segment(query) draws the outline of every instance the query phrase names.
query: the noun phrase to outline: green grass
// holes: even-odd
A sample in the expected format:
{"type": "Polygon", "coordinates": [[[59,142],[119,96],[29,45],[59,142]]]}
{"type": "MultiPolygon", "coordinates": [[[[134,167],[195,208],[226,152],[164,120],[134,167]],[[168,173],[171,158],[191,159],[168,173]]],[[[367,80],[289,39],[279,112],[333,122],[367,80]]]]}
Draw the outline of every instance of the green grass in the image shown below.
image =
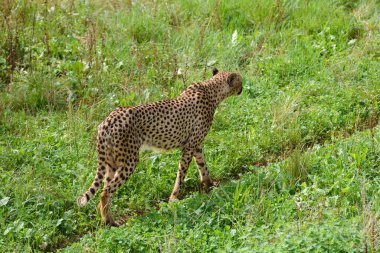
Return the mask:
{"type": "Polygon", "coordinates": [[[379,207],[378,187],[380,162],[380,130],[378,127],[374,132],[368,131],[354,135],[348,139],[323,147],[318,147],[299,156],[303,164],[308,170],[305,180],[299,180],[295,190],[289,180],[289,172],[288,162],[293,158],[265,167],[250,166],[249,171],[238,180],[233,180],[212,191],[209,195],[195,194],[188,198],[176,203],[162,204],[160,209],[131,220],[125,226],[118,228],[102,228],[95,232],[84,236],[81,241],[64,250],[68,252],[96,251],[105,252],[135,251],[139,252],[160,251],[198,252],[207,251],[234,252],[238,251],[245,252],[364,252],[365,245],[370,246],[374,240],[378,248],[378,237],[372,233],[378,229],[377,219],[379,207]]]}
{"type": "Polygon", "coordinates": [[[8,0],[0,8],[0,216],[0,251],[48,251],[73,244],[67,251],[140,251],[144,250],[181,251],[272,251],[362,252],[379,250],[378,224],[379,129],[370,130],[378,124],[380,113],[380,31],[379,4],[375,1],[324,0],[320,1],[156,1],[53,1],[46,4],[42,1],[8,0]],[[227,99],[217,110],[212,128],[205,141],[204,150],[212,178],[223,183],[207,195],[199,192],[198,173],[193,163],[186,179],[181,201],[172,205],[166,204],[174,183],[180,152],[172,151],[161,154],[143,152],[137,170],[128,182],[115,195],[112,208],[116,217],[127,215],[132,217],[122,228],[110,229],[103,227],[95,209],[99,194],[83,210],[76,207],[76,198],[86,190],[95,175],[96,157],[95,127],[117,106],[127,106],[175,97],[191,83],[209,78],[213,66],[242,73],[244,90],[241,96],[227,99]]]}

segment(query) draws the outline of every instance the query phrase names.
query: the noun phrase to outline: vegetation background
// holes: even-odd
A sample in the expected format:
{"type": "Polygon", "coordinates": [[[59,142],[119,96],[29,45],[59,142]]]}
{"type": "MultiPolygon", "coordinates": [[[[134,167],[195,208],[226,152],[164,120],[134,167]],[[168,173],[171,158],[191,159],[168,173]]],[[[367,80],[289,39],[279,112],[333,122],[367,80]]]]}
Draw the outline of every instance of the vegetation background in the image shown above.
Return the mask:
{"type": "Polygon", "coordinates": [[[72,0],[2,0],[0,8],[0,251],[132,252],[158,251],[179,252],[375,252],[380,250],[380,187],[380,130],[377,126],[380,114],[380,31],[379,0],[258,0],[224,1],[72,0]],[[213,178],[222,183],[207,195],[199,191],[199,180],[194,163],[190,168],[181,200],[173,204],[166,204],[175,179],[179,151],[172,151],[161,154],[141,152],[141,161],[134,175],[115,195],[112,209],[116,217],[127,220],[121,228],[109,228],[101,225],[96,209],[98,195],[83,210],[76,207],[76,199],[89,185],[95,175],[96,155],[95,128],[116,106],[127,106],[175,97],[191,83],[209,78],[213,66],[226,70],[239,71],[244,77],[242,96],[230,98],[221,105],[216,113],[213,126],[205,142],[205,155],[213,178]]]}

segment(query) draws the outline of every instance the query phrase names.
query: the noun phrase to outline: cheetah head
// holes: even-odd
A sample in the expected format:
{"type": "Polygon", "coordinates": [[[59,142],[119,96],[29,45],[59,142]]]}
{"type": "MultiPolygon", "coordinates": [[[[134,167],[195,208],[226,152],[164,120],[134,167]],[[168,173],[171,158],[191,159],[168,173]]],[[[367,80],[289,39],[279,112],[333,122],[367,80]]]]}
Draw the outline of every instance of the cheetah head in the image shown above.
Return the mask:
{"type": "Polygon", "coordinates": [[[232,72],[227,72],[223,71],[219,72],[219,70],[215,68],[213,70],[213,80],[218,81],[222,83],[223,91],[224,91],[226,96],[240,95],[242,92],[243,87],[242,86],[242,77],[240,74],[232,72]]]}

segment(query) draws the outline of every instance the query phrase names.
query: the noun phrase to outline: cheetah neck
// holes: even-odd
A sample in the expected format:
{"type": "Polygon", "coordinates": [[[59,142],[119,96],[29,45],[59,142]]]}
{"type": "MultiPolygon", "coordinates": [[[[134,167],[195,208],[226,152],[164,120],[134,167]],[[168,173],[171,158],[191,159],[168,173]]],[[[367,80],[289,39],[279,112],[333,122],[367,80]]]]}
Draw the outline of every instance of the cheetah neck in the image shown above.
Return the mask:
{"type": "Polygon", "coordinates": [[[195,93],[203,93],[209,102],[210,103],[209,105],[215,109],[228,95],[226,93],[222,83],[216,82],[214,82],[216,81],[211,79],[211,80],[204,82],[199,83],[195,83],[193,84],[184,91],[181,95],[182,96],[188,96],[195,93]]]}
{"type": "Polygon", "coordinates": [[[210,81],[202,83],[201,84],[204,88],[206,94],[212,104],[215,108],[228,96],[224,91],[224,88],[222,83],[217,83],[210,81]]]}

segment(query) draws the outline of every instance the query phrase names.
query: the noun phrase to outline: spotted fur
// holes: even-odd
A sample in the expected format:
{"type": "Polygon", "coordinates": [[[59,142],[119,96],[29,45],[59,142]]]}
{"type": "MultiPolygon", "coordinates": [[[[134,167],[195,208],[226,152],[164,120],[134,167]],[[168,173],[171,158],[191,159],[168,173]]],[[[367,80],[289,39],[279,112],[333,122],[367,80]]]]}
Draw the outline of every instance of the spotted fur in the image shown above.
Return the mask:
{"type": "Polygon", "coordinates": [[[103,181],[104,186],[99,207],[103,221],[110,225],[118,225],[113,219],[110,212],[110,207],[112,194],[128,179],[133,172],[139,160],[139,149],[144,146],[167,150],[177,148],[182,149],[182,157],[180,161],[175,184],[169,200],[173,201],[177,198],[191,160],[194,157],[198,167],[201,181],[206,188],[212,184],[202,151],[202,143],[210,128],[216,108],[221,101],[230,96],[240,94],[242,90],[242,79],[239,74],[230,72],[220,72],[215,68],[211,80],[191,85],[178,98],[137,106],[120,108],[112,112],[98,127],[97,141],[98,145],[98,152],[97,173],[91,186],[77,201],[79,206],[84,206],[95,194],[103,181]]]}

